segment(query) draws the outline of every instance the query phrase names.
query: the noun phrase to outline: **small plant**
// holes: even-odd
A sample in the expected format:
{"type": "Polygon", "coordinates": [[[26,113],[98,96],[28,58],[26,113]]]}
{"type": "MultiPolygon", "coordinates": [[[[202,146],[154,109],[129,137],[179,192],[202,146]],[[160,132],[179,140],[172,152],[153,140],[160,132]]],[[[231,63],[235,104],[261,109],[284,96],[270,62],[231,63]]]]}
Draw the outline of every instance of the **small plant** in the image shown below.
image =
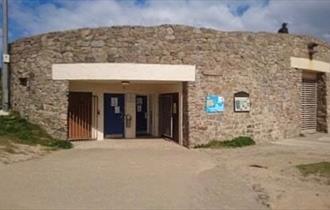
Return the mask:
{"type": "Polygon", "coordinates": [[[240,147],[252,145],[255,145],[255,141],[252,138],[244,136],[240,136],[240,137],[235,138],[229,141],[224,141],[224,145],[228,147],[240,147]]]}
{"type": "Polygon", "coordinates": [[[71,142],[70,141],[62,140],[57,140],[55,141],[50,143],[49,146],[53,148],[67,149],[71,149],[73,146],[71,142]]]}
{"type": "Polygon", "coordinates": [[[255,141],[250,137],[245,136],[241,136],[230,140],[223,141],[213,140],[209,142],[210,143],[197,145],[193,148],[224,148],[222,147],[231,148],[242,147],[244,146],[255,145],[255,141]]]}

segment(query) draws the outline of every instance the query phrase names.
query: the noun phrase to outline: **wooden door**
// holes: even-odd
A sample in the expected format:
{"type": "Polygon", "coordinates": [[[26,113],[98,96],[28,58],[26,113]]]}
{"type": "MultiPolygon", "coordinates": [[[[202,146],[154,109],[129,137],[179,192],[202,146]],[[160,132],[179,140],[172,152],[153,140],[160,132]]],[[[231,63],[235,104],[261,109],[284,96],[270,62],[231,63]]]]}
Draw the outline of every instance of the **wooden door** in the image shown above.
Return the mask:
{"type": "Polygon", "coordinates": [[[302,127],[302,131],[305,132],[312,133],[316,132],[317,128],[317,83],[315,79],[303,79],[301,93],[301,111],[302,127]]]}
{"type": "Polygon", "coordinates": [[[86,92],[69,92],[69,98],[68,121],[68,139],[71,140],[78,140],[91,139],[92,137],[92,93],[86,92]]]}

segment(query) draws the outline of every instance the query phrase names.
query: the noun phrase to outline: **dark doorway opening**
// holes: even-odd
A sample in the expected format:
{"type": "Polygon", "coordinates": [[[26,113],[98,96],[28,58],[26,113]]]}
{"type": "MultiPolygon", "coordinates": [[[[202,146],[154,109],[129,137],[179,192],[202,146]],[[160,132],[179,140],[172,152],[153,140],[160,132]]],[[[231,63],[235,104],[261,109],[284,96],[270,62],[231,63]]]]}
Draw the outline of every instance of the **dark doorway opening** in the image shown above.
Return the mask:
{"type": "Polygon", "coordinates": [[[159,128],[160,136],[172,139],[173,140],[178,143],[179,143],[179,94],[177,93],[167,93],[165,94],[160,94],[159,99],[159,128]]]}
{"type": "Polygon", "coordinates": [[[136,98],[136,136],[139,137],[148,137],[150,136],[148,132],[148,97],[144,95],[137,95],[136,98]]]}

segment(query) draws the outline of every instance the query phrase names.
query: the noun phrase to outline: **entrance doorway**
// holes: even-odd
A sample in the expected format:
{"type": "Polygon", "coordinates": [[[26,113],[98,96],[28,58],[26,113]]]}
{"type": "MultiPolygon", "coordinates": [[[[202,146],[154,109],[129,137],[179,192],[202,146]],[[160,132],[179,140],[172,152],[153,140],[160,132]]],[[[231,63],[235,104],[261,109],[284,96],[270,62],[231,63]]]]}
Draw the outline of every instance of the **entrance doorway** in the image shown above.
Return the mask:
{"type": "Polygon", "coordinates": [[[124,124],[125,120],[125,95],[123,94],[104,94],[104,137],[107,138],[124,138],[125,136],[125,128],[124,124]]]}
{"type": "Polygon", "coordinates": [[[136,135],[139,136],[147,136],[148,134],[148,97],[143,95],[137,95],[136,98],[136,135]]]}
{"type": "Polygon", "coordinates": [[[165,94],[160,94],[159,99],[159,131],[161,136],[166,137],[172,139],[179,144],[179,103],[178,105],[179,99],[179,94],[177,93],[167,93],[165,94]]]}
{"type": "Polygon", "coordinates": [[[317,83],[316,74],[304,74],[303,77],[302,81],[301,94],[301,111],[302,127],[302,131],[305,133],[315,133],[317,130],[317,83]]]}
{"type": "Polygon", "coordinates": [[[71,140],[82,140],[91,139],[92,137],[92,93],[90,92],[69,92],[68,103],[69,101],[68,112],[68,139],[71,140]]]}

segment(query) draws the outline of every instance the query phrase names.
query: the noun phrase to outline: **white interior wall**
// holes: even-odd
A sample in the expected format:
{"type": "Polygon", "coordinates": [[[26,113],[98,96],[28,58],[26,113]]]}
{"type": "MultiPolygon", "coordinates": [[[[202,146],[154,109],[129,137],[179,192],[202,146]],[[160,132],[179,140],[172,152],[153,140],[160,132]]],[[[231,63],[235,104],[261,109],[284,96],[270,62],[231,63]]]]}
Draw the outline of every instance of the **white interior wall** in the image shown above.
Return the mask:
{"type": "Polygon", "coordinates": [[[136,134],[135,123],[136,125],[136,118],[134,117],[136,113],[135,114],[136,108],[136,102],[135,98],[136,94],[132,93],[126,93],[125,96],[125,115],[129,114],[131,116],[131,120],[132,119],[129,127],[126,127],[126,124],[125,127],[125,138],[135,138],[136,134]]]}
{"type": "Polygon", "coordinates": [[[152,133],[150,133],[154,136],[159,136],[159,132],[158,125],[159,124],[158,117],[159,114],[158,109],[159,108],[158,103],[158,94],[154,93],[155,94],[151,94],[152,108],[151,106],[152,113],[151,118],[152,116],[152,133]]]}
{"type": "Polygon", "coordinates": [[[97,140],[104,140],[104,134],[103,132],[104,128],[104,103],[103,99],[104,93],[121,93],[125,94],[125,110],[126,114],[131,114],[132,118],[131,127],[129,128],[125,128],[125,134],[126,138],[135,138],[136,127],[135,126],[135,111],[136,107],[135,102],[135,98],[136,94],[146,95],[151,96],[151,104],[148,106],[153,113],[151,117],[152,117],[152,126],[151,131],[153,136],[158,136],[158,120],[158,98],[159,94],[164,93],[170,93],[179,92],[179,108],[180,112],[179,121],[179,141],[181,145],[182,143],[182,86],[182,82],[167,84],[159,83],[161,84],[141,83],[132,83],[124,88],[121,83],[107,82],[78,81],[70,81],[69,86],[69,91],[77,91],[92,92],[93,94],[98,96],[98,106],[99,112],[98,121],[97,136],[97,140]]]}

